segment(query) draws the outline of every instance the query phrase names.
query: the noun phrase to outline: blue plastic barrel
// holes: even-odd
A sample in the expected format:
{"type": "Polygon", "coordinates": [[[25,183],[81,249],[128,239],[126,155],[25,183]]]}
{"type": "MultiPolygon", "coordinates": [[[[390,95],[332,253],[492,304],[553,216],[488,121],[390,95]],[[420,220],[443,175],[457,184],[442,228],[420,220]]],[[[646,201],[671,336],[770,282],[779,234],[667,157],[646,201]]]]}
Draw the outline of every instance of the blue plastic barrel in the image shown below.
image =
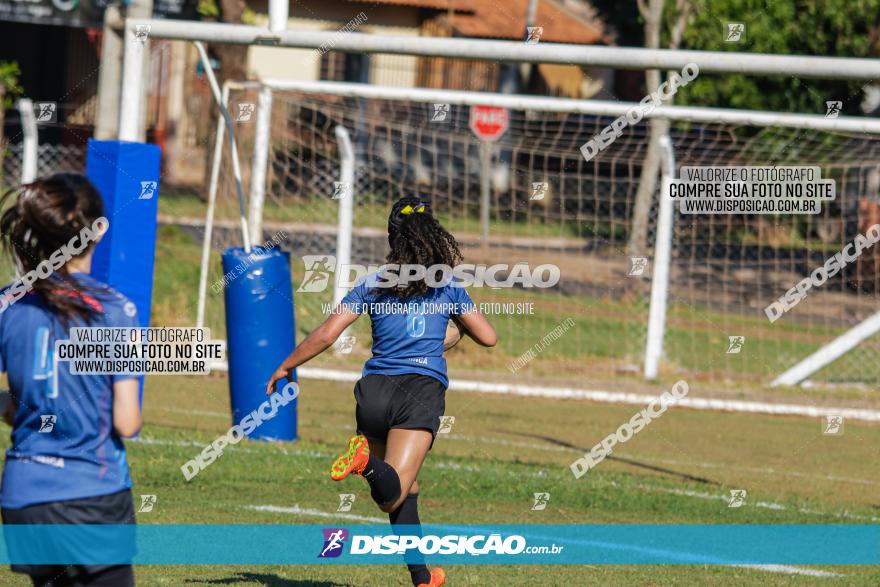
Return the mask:
{"type": "MultiPolygon", "coordinates": [[[[225,304],[230,391],[233,424],[239,424],[244,417],[258,409],[267,399],[264,388],[272,373],[295,347],[295,326],[289,255],[278,248],[254,247],[249,255],[240,247],[226,249],[222,257],[223,270],[226,277],[225,304]]],[[[261,422],[248,437],[252,439],[295,441],[297,434],[297,401],[295,400],[279,408],[270,419],[260,418],[261,422]]],[[[286,380],[276,384],[280,392],[286,380]]],[[[270,413],[265,407],[262,414],[270,413]]]]}

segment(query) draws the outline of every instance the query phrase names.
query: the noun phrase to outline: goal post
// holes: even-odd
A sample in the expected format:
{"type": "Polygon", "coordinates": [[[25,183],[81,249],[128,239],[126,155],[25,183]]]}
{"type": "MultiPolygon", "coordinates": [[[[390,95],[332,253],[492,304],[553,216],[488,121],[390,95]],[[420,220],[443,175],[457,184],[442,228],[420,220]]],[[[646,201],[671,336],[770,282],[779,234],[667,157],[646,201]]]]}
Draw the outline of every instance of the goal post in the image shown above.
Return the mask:
{"type": "MultiPolygon", "coordinates": [[[[444,162],[444,150],[466,152],[465,142],[448,149],[444,142],[458,140],[452,126],[431,125],[424,122],[433,103],[451,104],[452,114],[463,116],[468,106],[490,103],[529,113],[533,128],[522,118],[515,119],[506,148],[532,159],[546,147],[554,156],[560,149],[567,154],[567,167],[580,166],[571,181],[556,187],[554,209],[593,210],[622,203],[608,192],[627,192],[639,176],[630,169],[628,177],[618,176],[614,184],[587,189],[597,178],[597,169],[583,163],[576,147],[611,121],[600,117],[586,129],[578,115],[619,114],[634,105],[537,97],[513,96],[434,89],[406,89],[334,82],[285,81],[268,79],[261,82],[273,91],[273,104],[280,117],[271,127],[268,183],[274,184],[267,197],[278,205],[291,205],[291,198],[309,198],[322,191],[329,198],[333,182],[342,179],[340,162],[333,153],[344,151],[342,144],[325,145],[336,124],[370,128],[355,158],[370,161],[387,171],[378,172],[359,166],[354,184],[359,243],[368,227],[363,224],[366,203],[390,182],[396,190],[421,190],[439,200],[436,210],[461,225],[455,211],[477,207],[465,188],[457,199],[450,191],[455,171],[444,162]],[[551,145],[539,141],[533,149],[523,149],[523,138],[542,126],[555,129],[573,125],[584,134],[551,145]],[[404,165],[415,175],[412,181],[395,177],[390,166],[404,165]],[[396,158],[391,156],[385,136],[393,136],[396,158]],[[404,128],[419,128],[412,136],[400,134],[404,128]],[[328,159],[315,158],[315,153],[326,148],[328,159]],[[286,168],[295,169],[288,178],[279,176],[286,168]],[[376,117],[370,112],[381,110],[386,118],[376,117]],[[321,142],[305,139],[323,135],[321,142]],[[366,113],[353,105],[366,104],[366,113]]],[[[680,151],[686,159],[664,166],[664,180],[673,176],[675,166],[700,163],[720,165],[767,161],[775,143],[786,144],[795,139],[809,148],[789,149],[802,163],[845,165],[841,174],[854,177],[878,162],[873,153],[875,141],[863,140],[865,161],[823,161],[822,144],[843,132],[880,130],[875,119],[828,119],[823,116],[748,112],[743,111],[660,107],[656,113],[673,119],[669,156],[680,151]],[[808,140],[802,137],[803,130],[811,131],[808,140]]],[[[656,235],[650,308],[630,305],[628,311],[648,328],[630,332],[647,344],[639,351],[628,350],[623,354],[644,361],[645,376],[652,379],[660,373],[666,334],[666,308],[669,303],[675,319],[676,307],[704,307],[714,312],[741,312],[729,301],[715,302],[680,279],[684,271],[704,275],[697,265],[725,263],[720,287],[727,288],[732,273],[755,272],[759,282],[768,282],[769,271],[785,270],[785,249],[776,251],[777,260],[766,262],[757,257],[740,262],[723,258],[699,257],[724,246],[722,236],[712,237],[712,233],[726,233],[733,228],[727,217],[689,219],[673,230],[675,213],[670,207],[653,226],[656,235]],[[669,254],[662,254],[662,242],[671,237],[669,254]],[[676,278],[670,290],[670,276],[676,278]]],[[[609,161],[629,161],[638,154],[646,129],[632,129],[633,137],[623,137],[597,160],[602,170],[609,161]]],[[[683,356],[704,356],[707,345],[692,343],[682,346],[680,332],[674,330],[667,364],[681,364],[683,356]]],[[[737,321],[700,311],[696,315],[720,334],[744,334],[725,324],[737,321]]],[[[511,162],[515,190],[537,178],[535,168],[525,168],[511,162]]],[[[501,214],[510,217],[521,214],[530,197],[519,190],[501,214]]],[[[613,241],[584,235],[584,251],[614,250],[613,241]]],[[[497,194],[493,202],[493,240],[496,245],[504,241],[497,194]]],[[[791,360],[799,347],[771,343],[763,348],[791,360]]],[[[811,320],[804,324],[813,338],[829,331],[823,323],[811,320]]],[[[733,362],[706,356],[720,372],[737,368],[733,362]]],[[[337,223],[335,202],[320,222],[327,226],[337,223]]],[[[535,243],[518,253],[524,258],[538,254],[535,243]]],[[[615,262],[620,270],[630,261],[620,253],[615,262]]],[[[840,216],[825,216],[821,219],[839,224],[845,221],[840,216]]],[[[573,348],[586,351],[588,343],[578,339],[573,348]]],[[[762,283],[762,296],[771,291],[769,283],[762,283]]],[[[807,218],[804,230],[811,231],[814,221],[807,218]]],[[[751,226],[740,217],[735,225],[751,226]]],[[[779,363],[780,371],[792,363],[779,363]]],[[[755,216],[753,225],[764,222],[755,216]]],[[[762,256],[772,251],[764,246],[762,256]]],[[[760,314],[754,307],[747,312],[760,314]]]]}
{"type": "MultiPolygon", "coordinates": [[[[870,79],[880,75],[880,64],[872,60],[666,50],[628,49],[541,44],[530,46],[515,42],[460,39],[411,38],[354,33],[337,38],[332,31],[283,31],[270,34],[263,28],[228,25],[134,20],[126,22],[126,35],[142,46],[149,39],[136,40],[135,28],[149,26],[149,37],[247,44],[270,43],[283,47],[319,48],[333,38],[333,50],[414,55],[442,56],[540,63],[566,63],[639,69],[675,69],[694,61],[703,73],[735,73],[761,75],[783,73],[805,77],[845,79],[870,79]]],[[[789,158],[787,162],[824,161],[841,172],[863,177],[867,169],[880,164],[873,150],[874,136],[880,134],[880,120],[873,118],[828,118],[818,115],[749,111],[681,106],[659,106],[645,117],[669,119],[677,125],[670,138],[677,154],[680,147],[689,156],[687,140],[699,148],[701,164],[730,164],[718,155],[713,160],[706,136],[713,135],[725,154],[736,159],[738,144],[746,144],[750,150],[740,159],[763,162],[757,155],[774,152],[777,144],[794,145],[789,151],[798,153],[801,159],[789,158]],[[820,139],[853,145],[859,140],[871,146],[867,155],[859,160],[849,152],[835,151],[842,164],[819,155],[820,139]],[[817,150],[806,154],[804,145],[817,150]],[[864,133],[861,139],[855,139],[855,133],[864,133]]],[[[400,105],[400,116],[410,116],[411,104],[426,105],[437,102],[466,107],[477,105],[497,106],[524,112],[539,112],[543,116],[555,115],[577,131],[581,144],[603,129],[608,117],[624,116],[636,104],[422,88],[398,88],[334,82],[263,80],[262,86],[274,94],[273,109],[290,109],[293,105],[279,105],[281,92],[304,96],[329,96],[400,105]]],[[[644,126],[631,128],[632,140],[624,139],[590,163],[572,160],[576,182],[558,186],[560,193],[570,189],[575,196],[570,204],[577,218],[606,214],[620,204],[627,211],[626,197],[613,191],[636,181],[632,171],[645,136],[644,126]],[[631,168],[621,176],[614,175],[628,157],[631,168]],[[587,176],[595,186],[578,185],[587,176]],[[584,189],[593,202],[585,205],[584,189]]],[[[674,227],[669,267],[659,254],[652,269],[658,277],[667,274],[672,279],[684,269],[692,269],[700,263],[697,251],[707,250],[719,255],[708,263],[724,264],[720,271],[730,280],[731,260],[736,256],[730,235],[758,231],[756,238],[762,243],[767,222],[720,218],[697,218],[687,225],[674,227]],[[685,245],[689,247],[686,258],[682,257],[685,245]]],[[[742,263],[740,273],[771,270],[770,265],[793,272],[795,251],[811,251],[791,244],[775,251],[762,244],[757,249],[743,240],[740,249],[759,256],[751,268],[742,263]],[[761,255],[776,255],[767,263],[761,255]]],[[[126,72],[122,116],[128,123],[120,125],[120,137],[137,137],[139,99],[127,100],[125,95],[140,93],[138,76],[126,72]]],[[[656,364],[645,372],[656,374],[663,341],[669,337],[664,312],[651,310],[655,315],[650,353],[643,348],[639,356],[656,364]]],[[[692,314],[715,328],[720,319],[694,306],[708,302],[705,298],[676,294],[676,288],[669,288],[669,303],[691,305],[692,314]]],[[[417,179],[412,185],[417,191],[422,180],[431,188],[433,179],[424,180],[424,164],[403,152],[403,162],[417,179]]],[[[564,223],[568,204],[563,197],[542,212],[542,223],[549,218],[564,223]]],[[[626,222],[609,214],[601,230],[608,230],[612,242],[626,222]]],[[[125,68],[138,69],[137,49],[126,50],[125,68]]],[[[522,208],[522,198],[510,200],[503,189],[497,189],[493,206],[508,200],[522,208]]],[[[261,205],[251,198],[250,222],[259,222],[261,205]]],[[[524,209],[508,208],[506,213],[533,218],[529,202],[524,209]]],[[[258,195],[262,164],[254,167],[257,182],[251,184],[252,194],[258,195]]],[[[517,170],[524,174],[519,182],[536,180],[534,168],[517,170]]],[[[466,212],[472,203],[447,199],[466,212]]],[[[417,152],[425,148],[414,139],[406,146],[417,152]]],[[[273,146],[266,144],[267,165],[272,165],[273,146]]],[[[832,223],[839,224],[849,222],[838,210],[832,223]]],[[[817,231],[811,220],[796,230],[817,231]]],[[[428,157],[435,171],[444,158],[428,157]]],[[[389,169],[384,183],[393,184],[397,180],[389,169]]],[[[694,158],[679,157],[681,163],[697,164],[694,158]]],[[[389,148],[374,143],[367,139],[369,149],[389,148]]],[[[678,291],[692,291],[695,284],[687,284],[678,291]]],[[[321,133],[332,134],[332,127],[319,129],[321,133]]],[[[339,111],[339,120],[346,120],[347,113],[339,111]]],[[[794,344],[792,356],[802,351],[794,344]]],[[[712,279],[705,271],[697,277],[712,279]]],[[[569,182],[569,177],[560,176],[560,182],[569,182]]],[[[265,182],[273,181],[269,170],[265,182]]],[[[335,102],[327,107],[343,108],[335,102]]],[[[677,309],[669,307],[673,319],[677,309]]],[[[544,244],[558,241],[544,238],[544,244]]],[[[318,113],[318,106],[308,106],[318,113]]],[[[527,130],[527,120],[521,128],[527,130]]]]}

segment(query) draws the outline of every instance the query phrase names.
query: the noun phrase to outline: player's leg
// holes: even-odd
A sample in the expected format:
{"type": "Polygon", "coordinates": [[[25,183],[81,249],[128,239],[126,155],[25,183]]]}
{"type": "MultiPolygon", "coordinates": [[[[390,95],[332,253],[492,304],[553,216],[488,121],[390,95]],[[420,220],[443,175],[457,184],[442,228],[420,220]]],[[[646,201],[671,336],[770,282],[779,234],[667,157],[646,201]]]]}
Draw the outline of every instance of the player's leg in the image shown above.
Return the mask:
{"type": "Polygon", "coordinates": [[[384,460],[386,452],[387,445],[383,442],[379,442],[374,440],[374,441],[369,442],[370,452],[375,455],[379,458],[384,460]]]}
{"type": "Polygon", "coordinates": [[[385,383],[386,378],[376,375],[369,375],[359,380],[354,387],[354,395],[356,402],[355,416],[357,425],[357,435],[350,439],[348,449],[336,459],[331,467],[330,474],[332,479],[339,481],[351,474],[362,474],[372,453],[377,454],[380,461],[384,453],[384,444],[388,431],[386,417],[390,395],[385,383]]]}
{"type": "MultiPolygon", "coordinates": [[[[385,454],[385,460],[398,474],[401,494],[391,506],[379,506],[383,511],[387,511],[392,527],[403,527],[396,533],[422,536],[421,525],[418,510],[418,500],[419,486],[417,477],[433,440],[431,431],[419,429],[392,429],[389,433],[388,442],[385,454]]],[[[414,585],[442,585],[445,581],[445,574],[442,569],[436,568],[430,573],[423,557],[419,552],[409,552],[405,560],[414,585]]]]}
{"type": "Polygon", "coordinates": [[[359,427],[366,434],[385,441],[386,447],[383,459],[374,454],[361,473],[370,484],[372,497],[383,511],[390,513],[398,509],[410,493],[426,455],[430,449],[445,410],[445,386],[437,380],[427,376],[414,374],[383,377],[378,380],[377,389],[361,390],[370,392],[360,396],[358,417],[359,427]],[[377,390],[376,396],[383,398],[382,402],[376,402],[373,395],[377,390]]]}
{"type": "Polygon", "coordinates": [[[383,511],[390,513],[398,509],[407,498],[408,494],[418,491],[416,479],[433,440],[432,431],[420,429],[393,429],[389,432],[383,461],[392,468],[397,476],[399,494],[392,501],[378,504],[383,511]]]}
{"type": "MultiPolygon", "coordinates": [[[[64,525],[78,524],[83,525],[99,524],[130,525],[136,523],[131,493],[128,489],[109,495],[39,504],[19,509],[2,508],[2,521],[5,526],[26,525],[34,527],[53,524],[64,525]]],[[[20,565],[12,564],[12,571],[29,574],[34,586],[73,587],[84,585],[100,587],[132,587],[135,583],[131,565],[20,565]]],[[[44,550],[60,558],[72,558],[82,555],[82,545],[65,542],[62,537],[53,538],[53,534],[40,536],[44,550]]],[[[113,549],[121,555],[134,556],[136,548],[133,530],[116,534],[113,549]]]]}

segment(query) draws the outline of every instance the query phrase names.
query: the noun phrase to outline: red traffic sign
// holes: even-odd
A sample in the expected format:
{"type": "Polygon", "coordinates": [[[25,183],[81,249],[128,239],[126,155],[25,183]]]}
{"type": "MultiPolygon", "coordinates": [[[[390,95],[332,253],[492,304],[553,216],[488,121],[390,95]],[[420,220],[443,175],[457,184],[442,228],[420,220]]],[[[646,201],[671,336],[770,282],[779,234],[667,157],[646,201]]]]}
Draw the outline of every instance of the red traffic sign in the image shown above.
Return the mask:
{"type": "Polygon", "coordinates": [[[469,123],[470,129],[481,139],[485,141],[496,141],[509,129],[509,113],[508,109],[502,107],[480,106],[471,106],[469,123]]]}

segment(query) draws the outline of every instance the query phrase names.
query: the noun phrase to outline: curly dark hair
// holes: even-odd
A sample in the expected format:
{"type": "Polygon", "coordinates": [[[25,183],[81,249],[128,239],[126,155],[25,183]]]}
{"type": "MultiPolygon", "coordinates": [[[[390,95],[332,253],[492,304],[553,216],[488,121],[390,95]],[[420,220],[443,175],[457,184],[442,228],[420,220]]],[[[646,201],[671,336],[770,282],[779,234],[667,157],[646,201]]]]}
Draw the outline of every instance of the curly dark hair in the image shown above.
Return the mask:
{"type": "MultiPolygon", "coordinates": [[[[393,204],[388,223],[388,236],[390,251],[386,258],[386,263],[403,265],[407,264],[420,265],[427,269],[434,265],[446,265],[453,267],[463,259],[457,243],[453,235],[443,228],[433,215],[429,203],[414,197],[404,197],[393,204]]],[[[404,286],[394,288],[390,291],[398,298],[405,299],[428,294],[429,287],[425,279],[411,281],[404,286]]]]}
{"type": "MultiPolygon", "coordinates": [[[[87,226],[105,215],[103,203],[98,191],[85,176],[75,173],[58,173],[6,191],[0,197],[0,247],[15,260],[22,274],[34,271],[56,251],[65,246],[87,226]]],[[[35,280],[32,285],[33,291],[46,302],[65,324],[78,320],[89,322],[97,311],[87,302],[86,295],[95,293],[71,279],[66,266],[62,266],[48,278],[35,280]]],[[[91,250],[94,244],[89,244],[86,251],[91,250]]]]}

